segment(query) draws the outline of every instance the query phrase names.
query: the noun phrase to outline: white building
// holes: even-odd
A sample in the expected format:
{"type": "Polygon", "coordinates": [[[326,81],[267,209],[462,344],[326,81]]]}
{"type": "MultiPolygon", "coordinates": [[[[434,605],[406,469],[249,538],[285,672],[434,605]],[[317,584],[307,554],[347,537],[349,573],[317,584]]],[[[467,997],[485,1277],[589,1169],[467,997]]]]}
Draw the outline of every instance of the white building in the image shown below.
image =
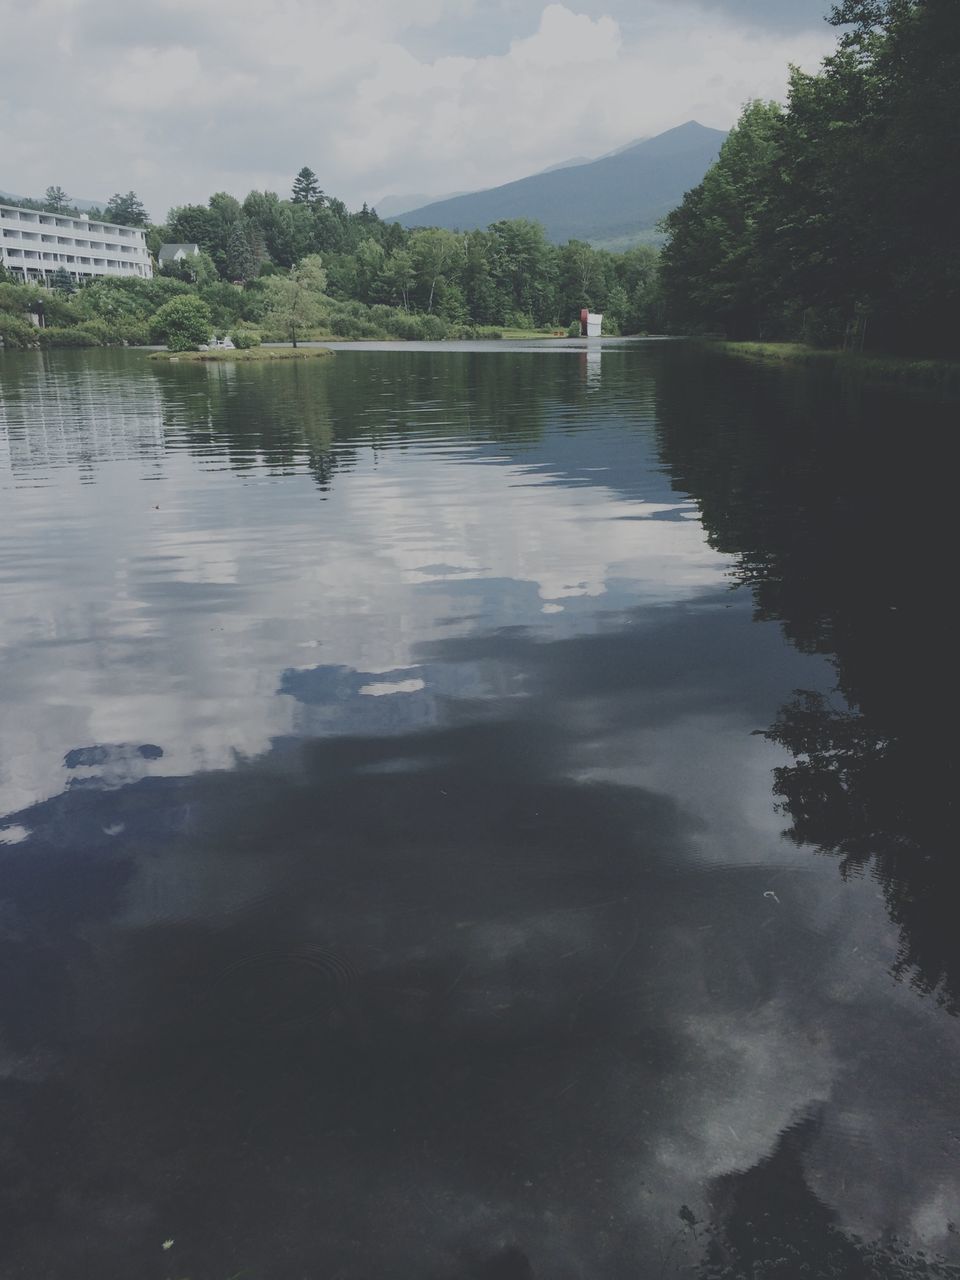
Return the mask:
{"type": "Polygon", "coordinates": [[[97,276],[114,276],[126,278],[152,278],[152,268],[144,230],[92,219],[85,215],[78,216],[34,210],[0,204],[0,261],[6,269],[25,282],[49,283],[53,274],[62,266],[78,282],[97,276]]]}
{"type": "Polygon", "coordinates": [[[200,251],[198,244],[183,242],[181,243],[169,243],[161,245],[158,255],[158,263],[160,267],[180,264],[190,257],[198,256],[200,251]]]}
{"type": "Polygon", "coordinates": [[[597,337],[601,336],[602,330],[602,323],[603,317],[602,313],[592,313],[587,308],[583,308],[580,314],[581,336],[590,337],[597,337]]]}

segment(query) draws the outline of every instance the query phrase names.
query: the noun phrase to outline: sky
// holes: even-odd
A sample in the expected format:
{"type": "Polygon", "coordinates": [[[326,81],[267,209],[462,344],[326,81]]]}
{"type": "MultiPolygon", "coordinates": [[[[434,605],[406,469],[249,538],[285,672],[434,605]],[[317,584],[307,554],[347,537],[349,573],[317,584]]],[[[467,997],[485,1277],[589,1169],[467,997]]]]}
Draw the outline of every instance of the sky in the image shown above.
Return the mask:
{"type": "Polygon", "coordinates": [[[353,206],[411,192],[438,195],[508,182],[574,156],[593,156],[692,119],[710,127],[729,128],[749,98],[783,98],[790,62],[812,71],[834,44],[836,32],[822,19],[830,0],[406,0],[174,0],[154,0],[147,6],[123,0],[0,0],[0,190],[36,196],[55,183],[77,198],[98,200],[135,189],[156,221],[173,205],[204,200],[217,189],[241,196],[254,187],[288,193],[293,175],[305,164],[316,170],[323,188],[353,206]]]}

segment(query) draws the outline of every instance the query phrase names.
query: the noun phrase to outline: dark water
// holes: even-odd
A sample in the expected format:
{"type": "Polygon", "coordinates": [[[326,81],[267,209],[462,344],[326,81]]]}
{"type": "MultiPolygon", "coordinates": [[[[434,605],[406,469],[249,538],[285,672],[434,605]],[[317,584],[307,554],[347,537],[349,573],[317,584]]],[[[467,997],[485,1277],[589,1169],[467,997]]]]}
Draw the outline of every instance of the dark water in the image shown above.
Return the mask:
{"type": "Polygon", "coordinates": [[[672,344],[523,352],[345,350],[329,361],[276,367],[152,365],[139,353],[0,355],[0,1275],[25,1280],[343,1280],[955,1274],[960,1216],[960,939],[952,809],[954,533],[948,456],[957,407],[700,357],[672,344]]]}

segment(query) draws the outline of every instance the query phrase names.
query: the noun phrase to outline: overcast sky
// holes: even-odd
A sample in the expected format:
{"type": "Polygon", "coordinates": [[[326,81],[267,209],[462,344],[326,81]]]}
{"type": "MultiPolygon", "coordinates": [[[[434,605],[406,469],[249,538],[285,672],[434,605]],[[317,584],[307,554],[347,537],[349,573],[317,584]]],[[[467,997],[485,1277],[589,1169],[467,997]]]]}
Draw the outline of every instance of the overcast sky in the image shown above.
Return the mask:
{"type": "Polygon", "coordinates": [[[830,0],[422,0],[153,0],[0,0],[0,189],[33,196],[57,182],[78,198],[101,199],[133,187],[158,221],[172,204],[203,200],[218,188],[242,196],[253,187],[288,192],[292,175],[305,163],[317,171],[324,189],[355,206],[390,194],[475,189],[511,180],[572,156],[593,155],[694,118],[713,127],[729,128],[748,97],[782,97],[790,61],[813,71],[837,34],[822,20],[830,0]]]}

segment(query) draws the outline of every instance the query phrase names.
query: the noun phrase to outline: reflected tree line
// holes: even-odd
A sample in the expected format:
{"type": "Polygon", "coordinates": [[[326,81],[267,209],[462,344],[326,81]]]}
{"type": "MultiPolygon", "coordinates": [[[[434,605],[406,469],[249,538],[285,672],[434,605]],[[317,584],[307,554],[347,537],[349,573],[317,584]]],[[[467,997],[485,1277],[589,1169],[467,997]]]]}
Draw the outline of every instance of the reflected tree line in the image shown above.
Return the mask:
{"type": "Polygon", "coordinates": [[[165,429],[175,432],[191,451],[202,454],[214,448],[239,469],[256,465],[281,471],[307,465],[322,492],[329,492],[336,474],[353,469],[364,448],[404,447],[404,436],[417,446],[440,427],[445,437],[461,434],[466,443],[503,442],[521,448],[542,441],[552,409],[562,406],[565,412],[583,402],[589,391],[585,370],[577,360],[565,356],[498,353],[496,377],[490,377],[489,354],[476,352],[438,353],[393,351],[380,355],[366,353],[362,362],[343,356],[335,369],[310,363],[189,366],[162,365],[151,369],[161,396],[165,429]],[[371,396],[371,383],[382,383],[382,397],[371,396]]]}
{"type": "MultiPolygon", "coordinates": [[[[864,388],[856,383],[755,368],[718,357],[706,376],[690,377],[691,356],[678,349],[666,359],[659,384],[659,450],[676,486],[697,500],[711,545],[737,557],[736,578],[753,589],[758,619],[777,621],[798,649],[830,657],[837,673],[836,699],[799,689],[763,734],[788,750],[794,759],[775,771],[774,790],[789,821],[787,838],[839,858],[842,875],[873,873],[900,935],[894,972],[956,1014],[960,997],[960,943],[955,914],[955,846],[952,801],[956,748],[947,705],[954,662],[943,597],[950,591],[949,551],[953,520],[937,479],[955,407],[864,388]]],[[[814,1115],[785,1131],[772,1154],[750,1170],[718,1179],[711,1185],[709,1222],[700,1222],[683,1206],[678,1231],[701,1250],[700,1280],[811,1275],[855,1280],[960,1275],[958,1266],[911,1249],[893,1237],[869,1243],[842,1230],[836,1215],[808,1184],[803,1157],[821,1125],[814,1115]]]]}
{"type": "Polygon", "coordinates": [[[660,388],[661,452],[676,484],[698,500],[712,546],[737,557],[737,578],[753,588],[759,618],[777,620],[800,650],[828,655],[836,667],[838,704],[802,690],[782,710],[766,735],[792,752],[794,762],[776,771],[775,790],[790,821],[788,838],[839,857],[844,876],[872,867],[901,935],[896,971],[956,1012],[960,995],[960,943],[950,891],[955,871],[952,795],[956,749],[946,705],[954,662],[944,599],[949,592],[952,516],[938,489],[939,462],[955,407],[812,377],[748,370],[718,361],[707,379],[687,378],[684,356],[666,362],[660,388]]]}

